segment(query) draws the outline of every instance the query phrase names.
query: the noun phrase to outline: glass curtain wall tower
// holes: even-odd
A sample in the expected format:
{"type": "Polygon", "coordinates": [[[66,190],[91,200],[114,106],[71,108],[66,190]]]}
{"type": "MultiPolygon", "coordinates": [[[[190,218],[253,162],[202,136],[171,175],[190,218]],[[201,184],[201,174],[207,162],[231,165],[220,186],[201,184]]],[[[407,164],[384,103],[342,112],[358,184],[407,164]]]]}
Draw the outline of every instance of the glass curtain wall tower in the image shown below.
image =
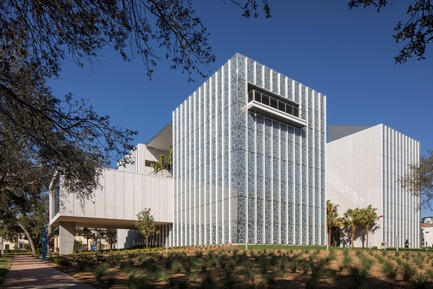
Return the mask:
{"type": "Polygon", "coordinates": [[[237,53],[202,85],[173,112],[173,157],[174,203],[173,246],[182,246],[239,243],[324,245],[326,241],[325,172],[326,96],[244,56],[237,53]]]}

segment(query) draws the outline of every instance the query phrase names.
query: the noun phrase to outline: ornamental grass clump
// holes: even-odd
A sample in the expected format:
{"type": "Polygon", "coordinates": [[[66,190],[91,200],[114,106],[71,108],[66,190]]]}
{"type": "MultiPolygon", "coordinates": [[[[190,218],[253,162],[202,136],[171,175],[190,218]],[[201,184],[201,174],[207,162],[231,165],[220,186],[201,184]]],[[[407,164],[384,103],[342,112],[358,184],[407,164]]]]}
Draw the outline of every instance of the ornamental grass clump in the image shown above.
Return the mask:
{"type": "Polygon", "coordinates": [[[110,274],[108,270],[109,268],[109,264],[107,263],[103,263],[99,265],[95,268],[94,275],[96,280],[99,281],[103,278],[109,276],[110,274]]]}
{"type": "Polygon", "coordinates": [[[416,269],[408,263],[403,263],[402,268],[403,277],[403,281],[407,282],[410,281],[415,274],[416,273],[416,269]]]}
{"type": "Polygon", "coordinates": [[[290,270],[293,274],[294,273],[297,271],[298,262],[298,259],[294,257],[292,258],[291,258],[289,262],[290,270]]]}
{"type": "Polygon", "coordinates": [[[350,266],[349,269],[349,276],[351,280],[352,284],[352,287],[350,288],[364,288],[366,285],[368,278],[368,271],[365,270],[365,269],[358,266],[350,266]]]}
{"type": "Polygon", "coordinates": [[[393,265],[391,261],[387,260],[383,262],[382,267],[382,271],[386,277],[390,280],[395,280],[397,276],[397,271],[398,271],[397,267],[393,265]]]}
{"type": "Polygon", "coordinates": [[[329,253],[327,257],[327,262],[329,262],[337,259],[337,257],[335,249],[332,249],[332,247],[329,251],[329,253]]]}
{"type": "Polygon", "coordinates": [[[340,271],[348,269],[352,263],[352,259],[349,254],[349,251],[345,251],[344,250],[342,263],[339,268],[340,270],[340,271]]]}
{"type": "Polygon", "coordinates": [[[316,261],[310,263],[311,275],[311,276],[306,282],[306,288],[311,289],[317,288],[321,287],[319,285],[320,279],[324,276],[328,274],[328,270],[325,267],[327,263],[326,257],[325,259],[320,259],[316,261]]]}
{"type": "Polygon", "coordinates": [[[363,255],[361,255],[360,257],[361,267],[362,265],[362,270],[366,272],[367,273],[369,272],[373,264],[373,261],[369,258],[363,255]]]}
{"type": "Polygon", "coordinates": [[[413,275],[410,281],[410,282],[414,287],[416,289],[422,289],[427,288],[428,284],[431,282],[431,278],[429,274],[426,272],[419,272],[413,275]]]}
{"type": "Polygon", "coordinates": [[[424,256],[418,253],[416,257],[414,259],[413,257],[413,262],[421,269],[423,268],[424,264],[424,256]]]}

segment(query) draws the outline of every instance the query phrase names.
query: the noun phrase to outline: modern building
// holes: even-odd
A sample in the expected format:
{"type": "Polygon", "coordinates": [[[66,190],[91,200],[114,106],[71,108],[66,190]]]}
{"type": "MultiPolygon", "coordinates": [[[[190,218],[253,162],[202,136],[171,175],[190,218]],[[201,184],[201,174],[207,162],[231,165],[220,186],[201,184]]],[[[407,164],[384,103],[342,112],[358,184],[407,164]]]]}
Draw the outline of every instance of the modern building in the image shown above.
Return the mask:
{"type": "MultiPolygon", "coordinates": [[[[240,54],[236,54],[181,104],[173,113],[172,122],[145,145],[139,145],[134,154],[136,162],[120,170],[105,170],[101,180],[104,186],[96,191],[93,200],[85,202],[84,211],[79,208],[76,200],[59,189],[58,197],[50,199],[50,224],[60,226],[60,247],[69,248],[76,226],[111,227],[131,229],[137,214],[142,208],[149,208],[163,231],[157,243],[161,245],[182,246],[241,243],[322,245],[326,243],[325,217],[325,146],[326,124],[326,96],[240,54]],[[166,153],[171,146],[173,150],[172,174],[154,174],[150,168],[151,163],[157,161],[160,153],[166,153]]],[[[124,231],[118,248],[130,243],[128,231],[124,231]]],[[[71,249],[64,249],[63,253],[68,253],[71,249]]]]}
{"type": "Polygon", "coordinates": [[[424,224],[433,224],[433,216],[426,216],[422,218],[421,223],[424,224]]]}
{"type": "MultiPolygon", "coordinates": [[[[369,235],[369,246],[388,247],[403,246],[407,238],[412,246],[419,247],[420,243],[420,221],[419,198],[402,188],[399,181],[408,171],[410,165],[418,164],[420,157],[420,143],[413,139],[383,124],[370,127],[352,126],[330,126],[327,146],[327,196],[334,204],[338,204],[340,215],[350,208],[365,208],[369,205],[377,209],[377,214],[382,217],[377,221],[375,226],[369,235]]],[[[365,246],[366,241],[362,233],[358,232],[354,241],[356,246],[365,246]]]]}
{"type": "Polygon", "coordinates": [[[173,241],[176,246],[231,243],[290,244],[325,244],[325,163],[326,99],[324,95],[238,53],[224,65],[176,109],[173,114],[174,188],[174,208],[173,241]]]}

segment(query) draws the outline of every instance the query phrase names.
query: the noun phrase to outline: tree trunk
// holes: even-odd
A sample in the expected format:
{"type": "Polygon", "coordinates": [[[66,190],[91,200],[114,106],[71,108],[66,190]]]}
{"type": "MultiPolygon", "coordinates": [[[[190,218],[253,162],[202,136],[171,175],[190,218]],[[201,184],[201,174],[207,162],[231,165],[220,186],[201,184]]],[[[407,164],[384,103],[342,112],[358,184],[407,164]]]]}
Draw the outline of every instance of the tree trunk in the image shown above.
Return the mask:
{"type": "Polygon", "coordinates": [[[0,249],[0,257],[4,255],[4,239],[2,235],[0,238],[1,238],[0,249]]]}
{"type": "Polygon", "coordinates": [[[366,231],[366,236],[367,248],[369,248],[369,227],[367,224],[365,229],[366,231]]]}
{"type": "Polygon", "coordinates": [[[354,243],[355,231],[355,227],[352,227],[351,234],[352,232],[351,236],[352,234],[351,239],[351,247],[354,248],[354,243]]]}
{"type": "Polygon", "coordinates": [[[49,255],[50,255],[50,247],[51,235],[52,231],[51,226],[48,225],[46,236],[46,254],[49,255]]]}
{"type": "Polygon", "coordinates": [[[331,235],[332,229],[331,231],[328,227],[328,249],[331,245],[331,235]]]}
{"type": "Polygon", "coordinates": [[[17,220],[17,224],[22,228],[29,242],[32,252],[33,255],[36,255],[36,252],[33,240],[30,234],[26,228],[17,220]]]}

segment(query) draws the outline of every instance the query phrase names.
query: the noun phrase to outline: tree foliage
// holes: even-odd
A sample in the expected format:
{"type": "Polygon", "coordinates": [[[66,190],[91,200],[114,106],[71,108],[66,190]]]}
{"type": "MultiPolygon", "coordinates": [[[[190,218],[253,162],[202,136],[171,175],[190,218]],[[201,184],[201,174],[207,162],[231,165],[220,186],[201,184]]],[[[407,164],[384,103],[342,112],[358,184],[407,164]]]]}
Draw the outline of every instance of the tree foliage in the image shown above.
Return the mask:
{"type": "Polygon", "coordinates": [[[156,226],[154,219],[151,213],[151,209],[147,208],[145,208],[137,214],[138,221],[136,223],[136,227],[137,229],[145,239],[146,241],[146,247],[148,247],[148,241],[150,237],[154,235],[159,233],[159,231],[156,226]]]}
{"type": "Polygon", "coordinates": [[[379,216],[376,211],[377,211],[377,208],[373,208],[372,205],[368,205],[368,207],[360,209],[359,221],[360,225],[364,228],[364,233],[366,237],[366,246],[368,249],[369,245],[369,231],[373,228],[375,224],[382,216],[379,216]]]}
{"type": "MultiPolygon", "coordinates": [[[[191,0],[158,1],[154,0],[116,1],[92,0],[41,0],[35,1],[5,0],[0,3],[0,32],[1,50],[6,52],[6,63],[12,64],[16,56],[24,57],[27,63],[38,68],[40,74],[46,76],[55,76],[59,74],[62,61],[66,58],[72,59],[79,65],[83,65],[83,59],[93,59],[102,47],[110,46],[117,50],[126,61],[139,54],[144,61],[147,75],[152,75],[154,68],[161,56],[169,60],[172,68],[180,67],[183,72],[190,73],[196,71],[204,76],[200,67],[216,60],[208,41],[209,34],[193,8],[191,0]]],[[[231,0],[244,10],[244,17],[257,16],[258,5],[256,0],[245,0],[239,1],[231,0]]],[[[266,0],[262,0],[264,12],[270,17],[270,9],[266,0]]]]}
{"type": "Polygon", "coordinates": [[[334,204],[329,200],[327,200],[326,205],[327,209],[326,214],[327,212],[327,227],[328,243],[328,247],[331,243],[331,238],[332,230],[334,227],[338,227],[342,225],[342,220],[339,216],[338,211],[338,204],[334,204]]]}
{"type": "Polygon", "coordinates": [[[344,217],[342,220],[343,225],[348,229],[350,230],[351,234],[351,243],[352,249],[354,246],[355,235],[356,229],[362,226],[361,219],[361,213],[359,208],[351,209],[350,208],[344,213],[344,217]]]}
{"type": "Polygon", "coordinates": [[[109,228],[105,230],[104,240],[110,245],[110,249],[114,248],[113,247],[113,244],[116,244],[117,242],[117,229],[113,228],[109,228]]]}
{"type": "MultiPolygon", "coordinates": [[[[396,25],[394,29],[395,32],[393,36],[397,43],[403,43],[403,47],[395,58],[396,63],[403,63],[413,56],[424,60],[427,46],[433,41],[433,5],[432,0],[413,0],[411,1],[407,1],[408,4],[406,12],[408,19],[404,21],[399,21],[396,25]]],[[[394,1],[382,0],[350,0],[348,4],[350,8],[362,6],[365,7],[372,6],[376,8],[378,12],[385,7],[391,5],[394,1]]]]}
{"type": "Polygon", "coordinates": [[[352,248],[354,247],[355,233],[358,228],[362,228],[366,238],[367,249],[369,245],[369,234],[370,230],[374,227],[375,223],[382,217],[377,214],[377,208],[373,208],[372,205],[369,205],[365,208],[361,208],[350,209],[352,208],[347,209],[345,213],[343,218],[338,219],[339,224],[344,226],[351,234],[351,240],[352,248]]]}
{"type": "Polygon", "coordinates": [[[409,166],[409,171],[400,181],[403,188],[404,188],[414,195],[420,198],[420,206],[428,207],[429,209],[433,209],[432,201],[433,199],[433,150],[429,150],[427,156],[421,156],[420,160],[418,164],[413,164],[409,166]]]}
{"type": "Polygon", "coordinates": [[[170,171],[172,170],[173,156],[173,150],[171,146],[170,149],[167,155],[163,154],[160,154],[160,157],[158,161],[152,163],[151,166],[155,173],[156,173],[162,170],[166,170],[170,171]]]}
{"type": "MultiPolygon", "coordinates": [[[[179,68],[191,78],[193,71],[204,77],[203,67],[215,60],[208,42],[209,34],[194,10],[190,0],[159,1],[153,0],[122,1],[86,0],[28,0],[0,0],[0,196],[0,218],[15,220],[18,215],[29,214],[27,204],[38,199],[43,191],[53,191],[60,181],[67,192],[74,193],[81,201],[88,197],[98,185],[97,179],[103,167],[125,155],[133,148],[131,144],[136,132],[111,125],[109,116],[100,116],[84,100],[75,100],[70,93],[64,97],[55,96],[47,84],[48,79],[60,76],[62,63],[67,59],[82,67],[86,61],[94,61],[103,47],[112,47],[127,61],[139,56],[143,59],[146,74],[150,77],[158,61],[163,57],[169,62],[171,68],[179,68]]],[[[231,1],[242,8],[246,17],[257,16],[258,5],[255,0],[231,1]]],[[[264,12],[269,16],[270,10],[266,0],[262,0],[264,12]]]]}
{"type": "Polygon", "coordinates": [[[76,231],[76,235],[84,237],[86,240],[86,251],[90,250],[89,249],[89,240],[91,240],[93,236],[93,233],[91,229],[86,227],[81,227],[83,228],[78,228],[76,231]]]}

